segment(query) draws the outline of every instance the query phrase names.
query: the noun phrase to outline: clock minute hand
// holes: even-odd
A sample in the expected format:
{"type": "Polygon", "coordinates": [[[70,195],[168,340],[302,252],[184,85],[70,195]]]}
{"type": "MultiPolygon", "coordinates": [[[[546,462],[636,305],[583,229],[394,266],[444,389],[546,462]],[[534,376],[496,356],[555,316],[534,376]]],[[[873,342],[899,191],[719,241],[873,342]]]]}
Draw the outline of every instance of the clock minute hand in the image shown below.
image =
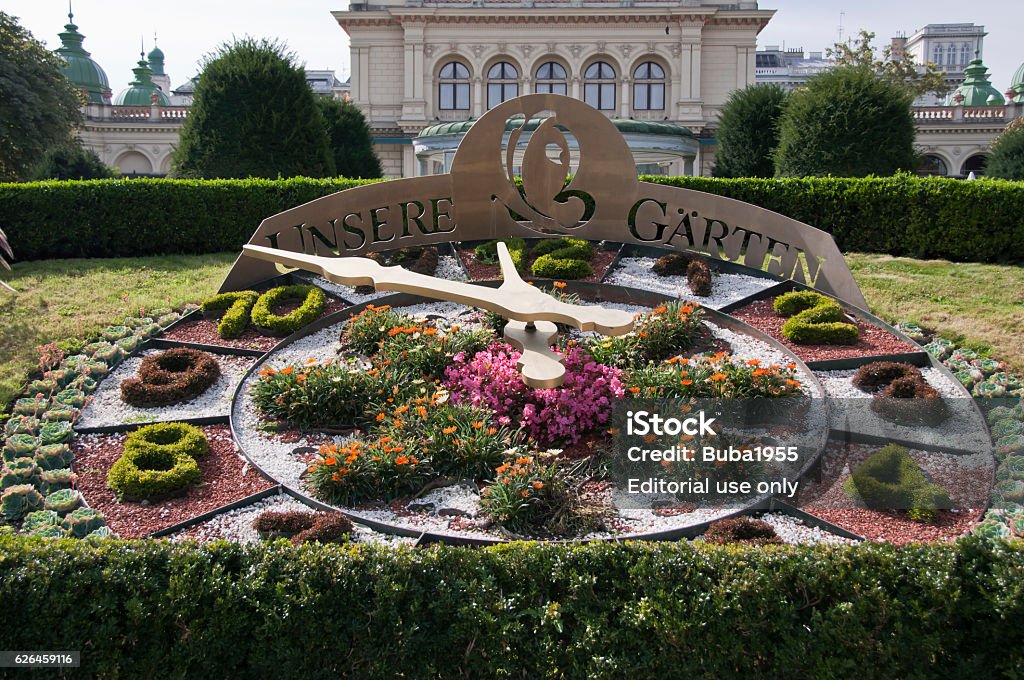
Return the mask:
{"type": "Polygon", "coordinates": [[[523,281],[516,271],[504,243],[498,243],[498,255],[505,281],[498,289],[414,273],[397,266],[387,267],[365,257],[325,257],[247,244],[242,249],[248,256],[299,268],[323,275],[328,280],[350,286],[373,285],[376,290],[404,292],[430,298],[456,302],[489,310],[510,319],[527,322],[548,321],[567,324],[582,330],[595,330],[607,335],[622,335],[633,329],[634,315],[624,311],[572,304],[560,301],[523,281]]]}

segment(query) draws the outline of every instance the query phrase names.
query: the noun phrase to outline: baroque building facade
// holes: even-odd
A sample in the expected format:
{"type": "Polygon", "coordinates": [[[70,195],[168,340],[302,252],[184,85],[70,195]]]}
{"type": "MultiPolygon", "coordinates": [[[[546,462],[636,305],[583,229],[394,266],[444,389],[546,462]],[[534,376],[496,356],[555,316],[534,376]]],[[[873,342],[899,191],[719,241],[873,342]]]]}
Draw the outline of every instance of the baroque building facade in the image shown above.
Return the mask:
{"type": "Polygon", "coordinates": [[[611,118],[628,139],[639,170],[667,174],[706,174],[713,164],[713,147],[703,133],[713,124],[730,91],[754,83],[756,38],[775,12],[759,9],[756,1],[686,0],[422,0],[355,0],[347,10],[332,13],[350,37],[352,69],[351,96],[367,117],[387,177],[412,176],[444,172],[458,143],[474,120],[501,101],[523,94],[553,91],[587,101],[611,118]]]}

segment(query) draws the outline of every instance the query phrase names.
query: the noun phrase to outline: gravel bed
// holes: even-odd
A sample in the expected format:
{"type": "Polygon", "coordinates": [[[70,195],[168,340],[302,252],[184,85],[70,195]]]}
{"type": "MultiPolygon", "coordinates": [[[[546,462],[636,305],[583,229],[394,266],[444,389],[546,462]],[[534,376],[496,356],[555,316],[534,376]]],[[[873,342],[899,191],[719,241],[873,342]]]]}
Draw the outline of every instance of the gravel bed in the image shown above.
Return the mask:
{"type": "Polygon", "coordinates": [[[202,478],[200,484],[190,489],[181,496],[152,503],[119,502],[114,493],[106,487],[107,476],[111,467],[123,452],[124,434],[87,434],[76,437],[72,445],[74,455],[73,470],[78,476],[77,486],[90,506],[103,514],[108,526],[122,538],[139,538],[274,486],[242,459],[232,441],[229,428],[225,424],[203,427],[210,445],[210,452],[198,461],[202,478]]]}
{"type": "Polygon", "coordinates": [[[759,518],[772,525],[779,537],[787,544],[817,544],[821,543],[834,544],[855,544],[856,540],[840,536],[820,528],[806,525],[803,521],[795,517],[781,513],[767,513],[759,518]]]}
{"type": "MultiPolygon", "coordinates": [[[[348,286],[332,282],[320,276],[301,270],[297,270],[293,274],[333,295],[341,298],[354,305],[358,305],[373,301],[386,296],[394,294],[394,291],[376,291],[369,293],[363,293],[357,292],[355,287],[348,286]]],[[[458,261],[452,255],[441,255],[438,260],[438,264],[433,276],[449,280],[460,281],[466,281],[466,276],[458,261]]]]}
{"type": "MultiPolygon", "coordinates": [[[[458,252],[472,280],[502,280],[500,265],[482,263],[477,260],[472,249],[460,249],[458,252]]],[[[596,248],[594,254],[589,261],[593,272],[591,276],[574,280],[584,282],[600,282],[617,255],[617,250],[603,250],[596,248]]],[[[525,269],[525,273],[521,274],[523,278],[540,281],[552,280],[546,277],[534,276],[531,271],[533,263],[538,257],[528,253],[525,269]]]]}
{"type": "MultiPolygon", "coordinates": [[[[203,543],[214,540],[226,540],[243,544],[253,544],[262,541],[251,523],[262,513],[268,511],[297,511],[314,512],[311,508],[290,496],[282,493],[251,505],[224,513],[206,521],[170,535],[167,539],[178,542],[188,540],[203,543]]],[[[416,542],[416,538],[381,533],[359,524],[354,524],[352,540],[358,543],[368,543],[391,546],[412,545],[416,542]]]]}
{"type": "Polygon", "coordinates": [[[732,316],[760,330],[773,337],[791,350],[804,361],[815,361],[902,353],[920,351],[919,347],[904,341],[882,328],[858,319],[856,324],[860,333],[858,341],[851,345],[837,345],[821,344],[811,345],[794,343],[784,338],[781,331],[783,325],[788,319],[776,314],[773,307],[774,299],[758,300],[730,312],[732,316]]]}
{"type": "MultiPolygon", "coordinates": [[[[283,338],[265,335],[251,326],[236,339],[222,339],[217,332],[218,321],[204,319],[201,315],[196,318],[181,324],[160,336],[163,339],[219,346],[267,351],[280,343],[283,338]]],[[[330,298],[321,315],[325,316],[343,309],[349,305],[341,301],[330,298]]],[[[300,303],[296,302],[294,304],[282,305],[275,308],[275,313],[283,315],[298,307],[300,303]]]]}
{"type": "Polygon", "coordinates": [[[994,459],[988,454],[964,456],[917,449],[910,449],[910,456],[920,465],[931,482],[944,487],[958,508],[950,511],[941,511],[935,524],[914,523],[903,511],[867,509],[848,495],[843,487],[850,476],[849,472],[882,447],[863,444],[832,442],[822,459],[821,481],[806,479],[801,490],[799,506],[805,511],[871,540],[892,542],[899,544],[918,541],[948,541],[966,533],[981,516],[991,490],[994,459]]]}
{"type": "Polygon", "coordinates": [[[872,394],[862,391],[851,383],[855,370],[814,372],[824,386],[833,414],[833,425],[838,429],[917,443],[926,447],[955,448],[967,451],[987,452],[991,450],[991,440],[982,417],[977,413],[974,403],[960,384],[948,378],[936,368],[923,368],[922,374],[927,382],[942,395],[950,412],[946,420],[935,426],[897,424],[883,418],[871,409],[872,394]]]}
{"type": "Polygon", "coordinates": [[[221,374],[217,381],[202,394],[190,400],[165,406],[146,408],[132,407],[121,400],[121,382],[135,376],[144,357],[160,353],[167,350],[152,349],[128,358],[101,382],[91,401],[83,410],[80,419],[76,422],[77,427],[84,428],[134,423],[177,420],[203,417],[228,415],[233,392],[244,373],[254,362],[253,358],[211,354],[220,366],[221,374]]]}
{"type": "Polygon", "coordinates": [[[712,294],[708,296],[699,296],[694,294],[689,287],[686,276],[660,276],[653,272],[654,258],[633,257],[620,259],[614,268],[605,279],[605,283],[646,290],[695,301],[709,308],[718,309],[726,305],[746,298],[777,283],[775,280],[748,275],[712,272],[712,294]]]}

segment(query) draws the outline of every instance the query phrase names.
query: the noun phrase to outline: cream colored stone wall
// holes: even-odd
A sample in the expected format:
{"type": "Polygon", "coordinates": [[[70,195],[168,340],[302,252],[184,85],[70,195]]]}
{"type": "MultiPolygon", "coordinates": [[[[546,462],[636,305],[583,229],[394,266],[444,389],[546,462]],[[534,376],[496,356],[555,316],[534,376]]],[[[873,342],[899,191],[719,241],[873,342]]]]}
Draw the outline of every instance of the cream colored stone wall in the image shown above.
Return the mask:
{"type": "MultiPolygon", "coordinates": [[[[551,60],[567,70],[567,95],[584,98],[584,72],[594,61],[604,61],[615,70],[615,104],[606,116],[678,123],[698,133],[714,122],[730,91],[754,82],[754,54],[757,35],[775,12],[757,9],[757,2],[743,2],[719,7],[709,2],[665,7],[637,0],[629,4],[607,3],[584,6],[539,1],[532,7],[496,7],[496,3],[410,7],[399,1],[387,2],[387,9],[336,11],[334,16],[350,36],[352,63],[352,95],[377,137],[415,137],[420,130],[439,121],[460,121],[481,116],[487,109],[487,72],[493,64],[504,60],[517,68],[519,95],[536,92],[535,77],[538,67],[551,60]],[[460,62],[470,72],[470,106],[468,110],[441,110],[438,100],[438,73],[450,61],[460,62]],[[654,110],[637,109],[633,101],[633,73],[645,60],[658,64],[665,72],[665,107],[654,110]]],[[[401,167],[411,173],[414,167],[411,156],[402,163],[381,157],[388,177],[401,167]]],[[[382,144],[381,153],[395,153],[382,144]]]]}

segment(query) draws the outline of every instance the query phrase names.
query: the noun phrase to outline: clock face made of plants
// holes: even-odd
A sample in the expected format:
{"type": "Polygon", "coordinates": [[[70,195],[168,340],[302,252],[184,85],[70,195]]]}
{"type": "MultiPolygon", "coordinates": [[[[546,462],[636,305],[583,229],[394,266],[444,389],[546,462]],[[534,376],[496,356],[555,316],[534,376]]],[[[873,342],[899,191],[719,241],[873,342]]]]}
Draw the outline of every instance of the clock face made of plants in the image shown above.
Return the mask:
{"type": "MultiPolygon", "coordinates": [[[[800,524],[809,541],[883,537],[895,527],[914,539],[945,538],[968,531],[986,507],[995,462],[983,417],[962,385],[914,339],[865,312],[862,297],[829,235],[754,206],[691,191],[639,182],[619,133],[589,107],[556,95],[531,95],[499,106],[475,123],[449,175],[390,181],[349,189],[266,219],[254,235],[205,313],[180,320],[150,341],[149,355],[179,346],[214,356],[220,365],[220,382],[174,411],[135,406],[128,415],[104,416],[101,406],[142,368],[127,360],[104,384],[76,427],[81,433],[127,430],[149,421],[228,422],[232,438],[250,466],[307,506],[342,511],[361,526],[426,542],[483,543],[524,536],[551,539],[675,538],[698,535],[715,519],[767,511],[783,525],[800,524]],[[723,502],[709,502],[693,487],[644,494],[645,504],[631,503],[613,462],[622,457],[620,416],[633,404],[749,399],[770,405],[774,426],[723,438],[740,451],[798,443],[800,460],[760,480],[798,482],[798,493],[781,484],[723,502]],[[897,509],[873,496],[872,479],[882,479],[898,468],[907,495],[932,501],[897,509]],[[513,182],[512,167],[523,168],[522,190],[513,182]],[[927,405],[907,411],[906,401],[927,405]]],[[[674,482],[725,473],[725,482],[752,478],[748,460],[659,461],[659,472],[674,482]]],[[[159,359],[186,362],[189,376],[207,364],[198,357],[159,359]]]]}

